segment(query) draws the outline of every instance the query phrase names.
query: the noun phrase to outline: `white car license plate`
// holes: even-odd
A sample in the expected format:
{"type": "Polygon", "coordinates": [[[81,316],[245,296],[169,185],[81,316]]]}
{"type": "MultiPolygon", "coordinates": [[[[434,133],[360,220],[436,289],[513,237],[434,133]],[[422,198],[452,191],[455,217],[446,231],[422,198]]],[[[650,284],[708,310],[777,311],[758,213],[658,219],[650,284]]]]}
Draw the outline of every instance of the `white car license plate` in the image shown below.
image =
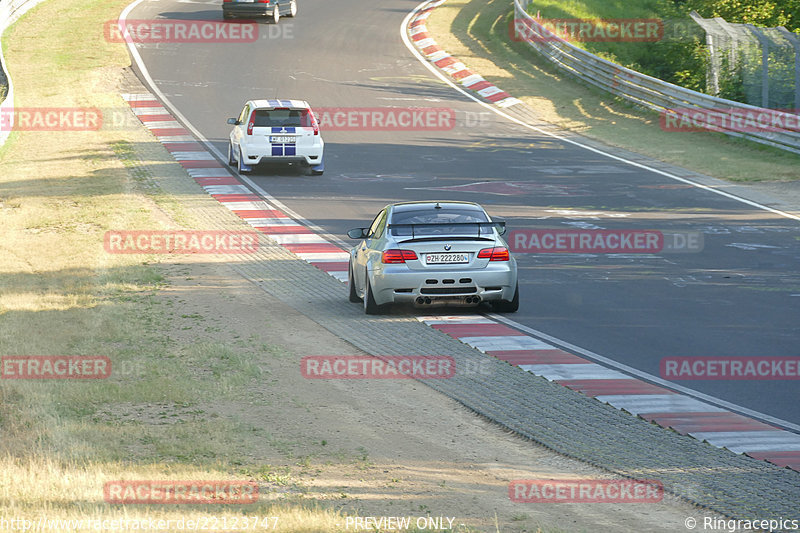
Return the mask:
{"type": "Polygon", "coordinates": [[[254,3],[255,0],[235,0],[235,2],[240,3],[254,3]]]}
{"type": "Polygon", "coordinates": [[[281,144],[294,143],[296,142],[296,136],[269,136],[269,143],[277,143],[281,144]]]}
{"type": "Polygon", "coordinates": [[[460,253],[449,253],[443,254],[438,253],[434,254],[426,254],[426,264],[459,264],[468,263],[468,254],[460,253]]]}

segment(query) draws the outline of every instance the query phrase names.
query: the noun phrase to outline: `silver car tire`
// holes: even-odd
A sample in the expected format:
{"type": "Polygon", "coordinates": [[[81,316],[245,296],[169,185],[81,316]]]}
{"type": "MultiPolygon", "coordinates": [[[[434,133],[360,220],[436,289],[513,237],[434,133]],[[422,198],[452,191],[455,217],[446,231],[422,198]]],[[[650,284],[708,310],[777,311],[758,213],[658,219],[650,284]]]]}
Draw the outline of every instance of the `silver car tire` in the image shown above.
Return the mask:
{"type": "Polygon", "coordinates": [[[365,314],[371,315],[375,315],[379,313],[379,307],[376,302],[373,295],[369,280],[368,274],[365,274],[365,291],[363,301],[365,314]]]}
{"type": "Polygon", "coordinates": [[[505,300],[501,300],[497,302],[493,303],[493,309],[498,312],[503,313],[513,313],[518,311],[519,307],[519,287],[517,282],[514,295],[511,301],[505,300]]]}
{"type": "Polygon", "coordinates": [[[274,24],[278,24],[280,19],[280,13],[278,4],[274,4],[273,12],[271,16],[271,22],[274,24]]]}
{"type": "Polygon", "coordinates": [[[286,15],[289,17],[295,17],[297,13],[297,1],[295,0],[291,0],[290,5],[290,10],[288,14],[286,15]]]}
{"type": "Polygon", "coordinates": [[[349,265],[348,272],[349,299],[350,302],[354,303],[358,303],[362,302],[362,298],[359,297],[357,291],[354,278],[353,273],[352,265],[349,265]]]}

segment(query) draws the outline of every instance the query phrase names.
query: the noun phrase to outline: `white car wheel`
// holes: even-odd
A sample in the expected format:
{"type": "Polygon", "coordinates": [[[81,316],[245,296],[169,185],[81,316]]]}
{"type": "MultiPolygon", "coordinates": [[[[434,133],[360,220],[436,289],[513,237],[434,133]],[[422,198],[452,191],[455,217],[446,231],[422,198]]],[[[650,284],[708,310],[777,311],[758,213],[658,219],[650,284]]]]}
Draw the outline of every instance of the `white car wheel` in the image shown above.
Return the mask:
{"type": "Polygon", "coordinates": [[[288,15],[286,16],[291,17],[295,17],[297,12],[297,4],[296,0],[291,0],[290,5],[290,11],[288,15]]]}
{"type": "Polygon", "coordinates": [[[272,23],[274,24],[278,24],[280,19],[280,13],[278,4],[275,4],[273,10],[272,17],[272,23]]]}
{"type": "Polygon", "coordinates": [[[243,159],[243,155],[241,150],[240,148],[238,152],[237,171],[241,174],[242,174],[250,172],[249,168],[247,171],[244,167],[243,159]]]}

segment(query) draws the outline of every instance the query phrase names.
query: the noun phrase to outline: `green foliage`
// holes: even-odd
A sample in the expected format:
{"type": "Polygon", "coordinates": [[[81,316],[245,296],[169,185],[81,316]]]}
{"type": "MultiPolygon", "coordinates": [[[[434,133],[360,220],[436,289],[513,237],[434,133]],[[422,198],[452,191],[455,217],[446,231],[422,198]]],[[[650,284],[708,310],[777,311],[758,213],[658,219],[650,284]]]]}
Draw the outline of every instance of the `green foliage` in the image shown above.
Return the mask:
{"type": "Polygon", "coordinates": [[[703,18],[720,17],[731,23],[746,23],[765,27],[784,26],[791,31],[800,32],[800,0],[674,0],[677,7],[688,14],[692,10],[696,10],[703,18]]]}
{"type": "MultiPolygon", "coordinates": [[[[720,16],[733,23],[748,23],[758,26],[772,27],[781,25],[800,34],[800,0],[638,0],[634,3],[623,0],[534,0],[529,7],[529,12],[534,15],[538,13],[543,19],[660,19],[664,25],[664,37],[656,42],[572,42],[577,46],[606,59],[640,72],[695,91],[706,92],[706,74],[709,58],[705,40],[705,32],[688,16],[693,9],[705,18],[720,16]]],[[[742,69],[728,64],[731,69],[719,80],[721,97],[739,101],[746,101],[742,69]]],[[[781,65],[785,58],[770,57],[770,65],[781,65]]],[[[789,77],[794,75],[790,72],[783,77],[789,77]]]]}
{"type": "Polygon", "coordinates": [[[632,69],[693,90],[704,91],[706,85],[705,74],[706,56],[703,31],[688,16],[689,10],[684,11],[671,0],[642,0],[632,3],[621,0],[535,0],[529,7],[531,14],[539,13],[543,19],[657,19],[663,21],[664,33],[662,40],[654,42],[572,42],[577,46],[606,59],[632,69]]]}

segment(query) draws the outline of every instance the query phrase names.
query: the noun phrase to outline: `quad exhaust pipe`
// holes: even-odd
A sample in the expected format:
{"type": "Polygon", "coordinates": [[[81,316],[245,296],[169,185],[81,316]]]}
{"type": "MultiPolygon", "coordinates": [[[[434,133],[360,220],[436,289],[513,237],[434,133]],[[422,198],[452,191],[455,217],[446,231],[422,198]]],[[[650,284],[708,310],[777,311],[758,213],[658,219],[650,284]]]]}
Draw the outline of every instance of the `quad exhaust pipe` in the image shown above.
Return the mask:
{"type": "MultiPolygon", "coordinates": [[[[419,296],[415,300],[416,304],[421,305],[428,305],[432,303],[432,298],[419,296]]],[[[470,304],[478,304],[482,301],[480,296],[467,296],[465,299],[465,303],[470,304]]]]}

